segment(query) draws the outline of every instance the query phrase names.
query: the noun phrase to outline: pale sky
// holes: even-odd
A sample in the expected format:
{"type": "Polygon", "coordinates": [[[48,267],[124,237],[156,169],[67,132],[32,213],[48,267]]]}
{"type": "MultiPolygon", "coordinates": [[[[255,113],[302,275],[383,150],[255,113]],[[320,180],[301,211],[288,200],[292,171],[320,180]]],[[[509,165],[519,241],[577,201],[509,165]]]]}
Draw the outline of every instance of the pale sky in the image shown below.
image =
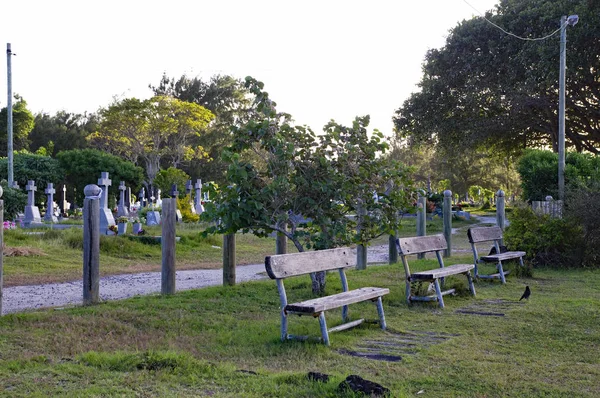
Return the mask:
{"type": "MultiPolygon", "coordinates": [[[[371,127],[391,135],[393,113],[411,93],[416,91],[426,50],[443,46],[449,30],[465,19],[478,14],[462,0],[373,0],[369,1],[339,0],[212,0],[144,0],[10,0],[0,4],[0,43],[6,51],[6,43],[12,44],[12,91],[22,96],[33,113],[43,112],[55,114],[59,109],[74,113],[93,112],[109,105],[114,97],[148,98],[153,94],[147,85],[158,85],[164,71],[170,77],[199,76],[206,80],[214,74],[229,74],[240,79],[250,75],[265,83],[265,89],[278,104],[278,110],[290,113],[298,124],[307,124],[318,132],[331,119],[349,126],[356,115],[371,115],[371,127]]],[[[0,108],[7,104],[6,54],[3,56],[0,79],[0,108]]],[[[493,8],[498,0],[467,0],[473,7],[482,12],[493,8]]]]}

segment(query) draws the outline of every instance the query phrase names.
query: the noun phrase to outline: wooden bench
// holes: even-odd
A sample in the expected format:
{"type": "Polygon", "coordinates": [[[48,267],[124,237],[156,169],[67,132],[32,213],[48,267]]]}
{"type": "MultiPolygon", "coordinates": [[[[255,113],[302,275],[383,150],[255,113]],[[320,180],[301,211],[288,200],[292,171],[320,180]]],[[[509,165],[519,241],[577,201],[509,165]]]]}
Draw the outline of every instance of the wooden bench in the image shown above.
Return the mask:
{"type": "Polygon", "coordinates": [[[322,340],[325,344],[329,346],[329,333],[344,330],[359,325],[364,319],[348,322],[348,305],[368,300],[375,301],[379,318],[378,322],[384,331],[386,326],[381,297],[389,293],[389,288],[366,287],[349,291],[344,268],[356,266],[356,256],[350,248],[337,248],[335,249],[268,256],[265,260],[266,270],[270,278],[276,280],[281,303],[281,341],[291,339],[306,340],[307,336],[297,336],[288,334],[288,315],[295,314],[300,316],[309,315],[319,318],[322,340]],[[290,304],[288,302],[283,281],[285,278],[338,269],[341,280],[342,289],[341,293],[290,304]],[[328,330],[325,318],[325,311],[342,307],[342,324],[328,330]]]}
{"type": "Polygon", "coordinates": [[[444,308],[443,296],[454,293],[456,289],[450,289],[442,292],[444,277],[452,275],[462,274],[466,275],[471,293],[474,297],[476,293],[470,271],[475,268],[473,264],[457,264],[445,267],[442,256],[442,251],[447,250],[447,243],[443,235],[432,235],[397,239],[398,250],[403,263],[406,276],[406,297],[409,304],[413,301],[437,301],[440,307],[444,308]],[[407,258],[408,255],[415,255],[430,252],[435,252],[440,267],[436,269],[411,273],[407,258]],[[411,283],[416,281],[433,282],[435,289],[435,295],[421,296],[414,295],[412,291],[411,283]]]}
{"type": "Polygon", "coordinates": [[[514,259],[519,259],[520,265],[524,268],[523,257],[527,252],[519,251],[510,251],[501,253],[500,248],[503,239],[502,230],[499,226],[493,226],[489,227],[473,227],[468,230],[467,235],[473,251],[475,272],[475,277],[485,279],[500,279],[504,285],[506,282],[505,276],[510,273],[503,270],[502,261],[514,259]],[[494,246],[496,250],[496,254],[485,255],[480,257],[477,250],[477,245],[485,242],[493,242],[494,246]],[[497,273],[486,275],[480,275],[478,265],[484,262],[492,262],[496,263],[497,273]]]}

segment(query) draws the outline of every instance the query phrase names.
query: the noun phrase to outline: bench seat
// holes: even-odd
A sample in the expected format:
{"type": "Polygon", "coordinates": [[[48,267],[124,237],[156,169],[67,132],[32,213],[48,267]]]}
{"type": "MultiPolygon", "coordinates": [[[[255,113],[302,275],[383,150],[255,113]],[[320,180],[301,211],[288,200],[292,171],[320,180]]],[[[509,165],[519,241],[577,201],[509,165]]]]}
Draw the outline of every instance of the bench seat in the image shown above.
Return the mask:
{"type": "Polygon", "coordinates": [[[415,272],[411,273],[410,278],[412,280],[432,280],[445,277],[447,276],[465,273],[469,271],[474,269],[474,264],[454,264],[456,265],[446,266],[442,268],[424,271],[415,272]]]}
{"type": "Polygon", "coordinates": [[[499,254],[483,256],[480,258],[482,261],[489,262],[495,262],[508,260],[513,259],[518,259],[524,257],[526,254],[526,252],[520,251],[508,251],[510,252],[506,252],[499,254]]]}
{"type": "Polygon", "coordinates": [[[284,310],[288,313],[299,314],[310,314],[317,315],[321,312],[368,300],[373,300],[390,293],[388,288],[365,287],[324,297],[317,298],[286,305],[284,310]]]}

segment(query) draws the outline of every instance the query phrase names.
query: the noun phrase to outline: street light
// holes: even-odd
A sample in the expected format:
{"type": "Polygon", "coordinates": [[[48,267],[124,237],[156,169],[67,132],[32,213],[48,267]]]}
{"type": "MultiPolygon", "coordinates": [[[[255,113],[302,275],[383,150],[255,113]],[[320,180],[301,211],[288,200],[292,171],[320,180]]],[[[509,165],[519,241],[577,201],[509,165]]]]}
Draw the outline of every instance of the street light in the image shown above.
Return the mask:
{"type": "Polygon", "coordinates": [[[565,188],[565,110],[565,88],[566,66],[566,27],[576,25],[579,19],[577,15],[570,15],[569,17],[565,16],[561,16],[560,57],[559,92],[559,121],[558,144],[558,153],[559,157],[558,162],[558,194],[559,200],[564,200],[565,188]]]}

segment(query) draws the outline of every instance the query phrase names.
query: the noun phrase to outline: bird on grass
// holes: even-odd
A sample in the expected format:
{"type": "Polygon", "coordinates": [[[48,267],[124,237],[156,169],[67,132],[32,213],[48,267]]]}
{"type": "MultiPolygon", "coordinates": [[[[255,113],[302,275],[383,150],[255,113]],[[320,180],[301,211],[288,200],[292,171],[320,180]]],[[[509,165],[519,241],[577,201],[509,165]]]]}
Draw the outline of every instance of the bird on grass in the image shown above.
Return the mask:
{"type": "Polygon", "coordinates": [[[531,291],[529,287],[530,286],[526,286],[525,290],[519,301],[521,301],[523,299],[529,299],[530,295],[531,295],[531,291]]]}

